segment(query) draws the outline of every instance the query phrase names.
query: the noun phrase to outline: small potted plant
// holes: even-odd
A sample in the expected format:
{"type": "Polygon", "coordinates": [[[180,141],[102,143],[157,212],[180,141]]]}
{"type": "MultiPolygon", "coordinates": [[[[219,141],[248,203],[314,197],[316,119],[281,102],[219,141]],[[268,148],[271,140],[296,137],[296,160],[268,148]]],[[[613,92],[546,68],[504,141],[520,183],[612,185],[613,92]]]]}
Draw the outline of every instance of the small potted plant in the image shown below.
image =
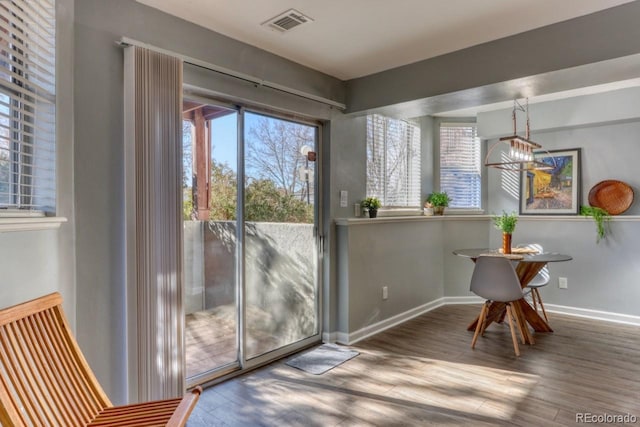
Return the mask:
{"type": "Polygon", "coordinates": [[[377,216],[377,212],[381,205],[381,203],[379,199],[375,197],[366,197],[361,203],[362,208],[368,211],[369,213],[369,218],[376,218],[377,216]]]}
{"type": "Polygon", "coordinates": [[[503,211],[502,215],[493,216],[492,218],[494,225],[497,229],[502,231],[503,235],[502,249],[504,254],[511,254],[511,245],[512,233],[514,232],[518,219],[518,215],[514,212],[510,214],[503,211]]]}
{"type": "Polygon", "coordinates": [[[445,207],[447,207],[451,200],[446,192],[432,192],[427,198],[425,204],[425,208],[427,203],[433,206],[434,214],[439,215],[443,215],[445,207]]]}

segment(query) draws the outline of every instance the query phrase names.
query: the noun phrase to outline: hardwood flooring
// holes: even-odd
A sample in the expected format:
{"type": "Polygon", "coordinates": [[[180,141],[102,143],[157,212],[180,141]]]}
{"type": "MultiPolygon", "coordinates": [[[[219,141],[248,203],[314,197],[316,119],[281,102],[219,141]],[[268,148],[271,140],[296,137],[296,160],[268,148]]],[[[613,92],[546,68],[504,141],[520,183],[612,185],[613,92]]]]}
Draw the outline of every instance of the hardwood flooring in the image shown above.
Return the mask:
{"type": "Polygon", "coordinates": [[[312,375],[287,366],[281,361],[206,389],[191,417],[188,426],[424,426],[432,425],[489,426],[495,425],[548,426],[576,425],[576,413],[635,415],[640,420],[640,327],[584,319],[550,313],[549,318],[555,333],[535,333],[536,345],[521,345],[521,357],[515,357],[508,325],[493,323],[478,340],[475,351],[470,348],[473,333],[465,328],[480,311],[480,305],[450,305],[440,308],[351,346],[362,354],[322,375],[312,375]]]}

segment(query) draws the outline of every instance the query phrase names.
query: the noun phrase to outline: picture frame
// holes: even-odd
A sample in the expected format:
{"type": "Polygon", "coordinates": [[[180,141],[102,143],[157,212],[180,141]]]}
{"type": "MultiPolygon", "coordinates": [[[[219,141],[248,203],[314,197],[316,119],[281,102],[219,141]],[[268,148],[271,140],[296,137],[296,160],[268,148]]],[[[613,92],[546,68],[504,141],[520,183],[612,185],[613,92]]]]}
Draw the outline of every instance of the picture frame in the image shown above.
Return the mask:
{"type": "Polygon", "coordinates": [[[581,196],[581,148],[559,150],[539,151],[534,153],[535,160],[552,166],[553,170],[530,170],[522,172],[520,182],[520,204],[519,214],[524,215],[578,215],[580,210],[581,196]]]}

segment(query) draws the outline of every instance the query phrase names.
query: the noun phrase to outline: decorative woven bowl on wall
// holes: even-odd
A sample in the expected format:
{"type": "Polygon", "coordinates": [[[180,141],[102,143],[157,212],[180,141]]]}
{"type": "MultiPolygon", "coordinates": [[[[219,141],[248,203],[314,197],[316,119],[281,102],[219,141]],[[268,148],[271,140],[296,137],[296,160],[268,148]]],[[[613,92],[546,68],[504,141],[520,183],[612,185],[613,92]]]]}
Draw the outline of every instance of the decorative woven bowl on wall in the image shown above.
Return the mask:
{"type": "Polygon", "coordinates": [[[634,198],[634,191],[629,185],[623,182],[615,180],[606,180],[600,182],[593,186],[589,192],[588,199],[590,206],[597,207],[604,209],[611,215],[618,215],[626,211],[632,205],[634,198]]]}

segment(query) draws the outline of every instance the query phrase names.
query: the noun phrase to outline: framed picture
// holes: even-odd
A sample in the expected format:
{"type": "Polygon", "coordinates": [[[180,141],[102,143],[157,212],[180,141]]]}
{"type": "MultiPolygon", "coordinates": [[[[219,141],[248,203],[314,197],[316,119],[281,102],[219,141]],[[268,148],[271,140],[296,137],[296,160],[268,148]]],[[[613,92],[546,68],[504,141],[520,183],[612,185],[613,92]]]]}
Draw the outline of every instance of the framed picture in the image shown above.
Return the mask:
{"type": "Polygon", "coordinates": [[[535,160],[549,165],[552,169],[546,170],[531,170],[522,172],[520,183],[520,215],[579,215],[581,190],[580,159],[581,148],[575,149],[544,151],[534,153],[535,160]]]}

